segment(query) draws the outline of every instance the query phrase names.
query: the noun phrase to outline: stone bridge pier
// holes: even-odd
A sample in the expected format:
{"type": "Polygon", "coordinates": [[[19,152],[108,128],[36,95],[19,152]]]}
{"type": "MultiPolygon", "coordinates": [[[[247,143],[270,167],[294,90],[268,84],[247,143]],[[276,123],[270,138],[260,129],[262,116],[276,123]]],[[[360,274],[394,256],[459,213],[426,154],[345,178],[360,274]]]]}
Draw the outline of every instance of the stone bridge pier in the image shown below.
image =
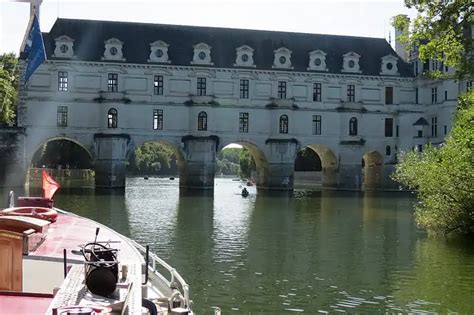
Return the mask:
{"type": "Polygon", "coordinates": [[[271,190],[293,190],[294,184],[294,162],[300,145],[296,139],[268,139],[266,142],[266,147],[268,162],[268,178],[265,186],[260,187],[271,190]]]}
{"type": "Polygon", "coordinates": [[[182,138],[183,157],[185,161],[184,166],[180,168],[180,188],[191,189],[201,189],[208,190],[214,188],[214,179],[216,155],[216,151],[218,147],[219,138],[216,136],[201,137],[195,136],[186,136],[182,138]]]}
{"type": "Polygon", "coordinates": [[[94,159],[95,168],[95,184],[97,188],[121,188],[125,187],[126,169],[128,158],[130,140],[130,136],[126,134],[94,134],[95,160],[94,159]]]}

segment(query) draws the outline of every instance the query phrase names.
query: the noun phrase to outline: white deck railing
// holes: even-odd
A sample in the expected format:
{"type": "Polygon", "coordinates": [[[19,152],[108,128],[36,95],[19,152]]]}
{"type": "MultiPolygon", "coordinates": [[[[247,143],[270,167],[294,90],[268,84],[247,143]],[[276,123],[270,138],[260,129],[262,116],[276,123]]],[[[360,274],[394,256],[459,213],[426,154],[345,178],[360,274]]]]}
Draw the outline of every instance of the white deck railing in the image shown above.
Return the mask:
{"type": "MultiPolygon", "coordinates": [[[[149,251],[149,259],[151,262],[151,266],[149,263],[148,266],[149,270],[154,273],[154,275],[158,277],[171,289],[171,284],[177,281],[181,287],[183,291],[182,293],[185,301],[186,307],[191,307],[190,305],[189,286],[182,277],[176,270],[155,254],[149,251]],[[157,269],[157,265],[159,265],[166,269],[170,274],[170,279],[165,278],[157,269]]],[[[132,244],[142,253],[146,260],[146,248],[143,246],[132,240],[131,239],[132,244]]]]}

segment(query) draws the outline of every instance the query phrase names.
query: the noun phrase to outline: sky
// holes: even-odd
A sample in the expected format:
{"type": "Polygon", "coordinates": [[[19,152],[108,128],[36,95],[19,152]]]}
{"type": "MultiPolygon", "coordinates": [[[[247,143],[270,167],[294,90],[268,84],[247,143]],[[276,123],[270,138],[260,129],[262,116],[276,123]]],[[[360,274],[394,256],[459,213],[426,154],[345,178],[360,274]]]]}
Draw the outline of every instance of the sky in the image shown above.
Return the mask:
{"type": "MultiPolygon", "coordinates": [[[[392,45],[394,44],[394,34],[390,22],[391,17],[402,13],[413,17],[415,12],[404,7],[403,0],[367,0],[363,1],[349,0],[127,0],[43,0],[40,12],[40,27],[43,32],[48,32],[58,17],[65,18],[124,21],[154,23],[223,27],[313,33],[375,37],[388,39],[391,31],[392,45]]],[[[11,52],[18,53],[29,19],[29,0],[0,0],[0,53],[11,52]]]]}

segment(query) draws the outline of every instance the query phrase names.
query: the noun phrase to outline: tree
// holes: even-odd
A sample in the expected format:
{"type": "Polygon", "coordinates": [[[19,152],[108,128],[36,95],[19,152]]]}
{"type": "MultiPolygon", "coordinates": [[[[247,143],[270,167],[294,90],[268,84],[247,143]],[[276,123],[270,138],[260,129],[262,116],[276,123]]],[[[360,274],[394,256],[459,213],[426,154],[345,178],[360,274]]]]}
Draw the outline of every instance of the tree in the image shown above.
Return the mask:
{"type": "Polygon", "coordinates": [[[134,155],[134,159],[131,167],[135,169],[140,173],[145,174],[174,174],[177,172],[176,165],[173,161],[176,159],[173,151],[162,144],[155,142],[146,142],[141,146],[135,149],[134,155]]]}
{"type": "MultiPolygon", "coordinates": [[[[445,64],[456,69],[456,77],[461,78],[467,75],[471,77],[474,72],[473,57],[473,39],[472,28],[474,21],[472,0],[437,1],[427,0],[405,0],[405,5],[409,8],[415,8],[419,14],[411,23],[405,15],[396,16],[393,22],[395,28],[401,30],[406,30],[398,39],[408,44],[408,47],[418,47],[418,58],[423,61],[430,59],[441,61],[445,64]]],[[[440,70],[431,73],[434,77],[441,76],[440,70]]]]}
{"type": "Polygon", "coordinates": [[[253,157],[249,150],[245,148],[243,148],[240,153],[240,160],[241,176],[246,177],[251,177],[252,171],[256,171],[256,165],[253,157]]]}
{"type": "MultiPolygon", "coordinates": [[[[454,231],[474,234],[474,92],[471,91],[460,96],[452,130],[441,147],[427,146],[422,153],[414,152],[402,153],[393,178],[404,186],[417,192],[419,202],[415,206],[415,217],[418,225],[431,232],[447,234],[454,231]]],[[[456,69],[457,79],[472,78],[474,72],[473,63],[473,9],[471,0],[437,1],[422,0],[405,0],[406,6],[416,8],[419,14],[411,24],[405,16],[395,17],[394,27],[407,31],[399,38],[417,49],[421,60],[434,59],[456,69]]],[[[441,76],[440,71],[430,74],[435,78],[441,76]]]]}
{"type": "Polygon", "coordinates": [[[6,54],[0,55],[0,124],[6,124],[13,123],[15,118],[16,107],[17,97],[17,87],[19,75],[18,66],[17,68],[18,61],[16,57],[13,53],[6,54]]]}
{"type": "Polygon", "coordinates": [[[404,186],[417,191],[419,201],[415,206],[415,217],[418,225],[431,232],[447,234],[453,231],[470,234],[474,234],[474,92],[472,91],[460,97],[460,102],[451,132],[446,141],[439,149],[428,145],[422,154],[414,151],[403,153],[394,173],[393,178],[404,186]]]}

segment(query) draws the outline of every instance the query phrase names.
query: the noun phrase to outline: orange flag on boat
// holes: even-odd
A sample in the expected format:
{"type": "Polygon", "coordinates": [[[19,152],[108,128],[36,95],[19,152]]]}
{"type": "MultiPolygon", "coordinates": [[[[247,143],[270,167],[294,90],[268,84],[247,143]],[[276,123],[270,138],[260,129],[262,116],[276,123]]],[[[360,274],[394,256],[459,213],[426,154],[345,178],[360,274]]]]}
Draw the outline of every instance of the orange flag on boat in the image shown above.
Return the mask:
{"type": "Polygon", "coordinates": [[[43,168],[42,172],[42,176],[43,196],[45,198],[52,199],[53,196],[56,191],[56,190],[60,188],[60,186],[51,176],[47,174],[47,173],[43,168]]]}

